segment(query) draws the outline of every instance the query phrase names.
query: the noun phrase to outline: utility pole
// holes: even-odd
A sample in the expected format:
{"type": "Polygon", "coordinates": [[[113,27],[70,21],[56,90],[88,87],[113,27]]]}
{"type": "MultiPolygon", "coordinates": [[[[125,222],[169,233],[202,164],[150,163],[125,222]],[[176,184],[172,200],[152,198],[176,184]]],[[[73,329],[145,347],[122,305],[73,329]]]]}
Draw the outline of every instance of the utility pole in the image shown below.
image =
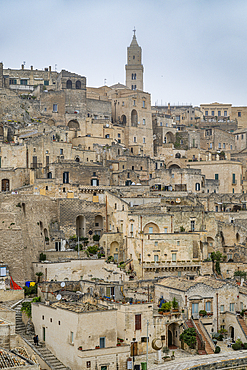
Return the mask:
{"type": "Polygon", "coordinates": [[[149,322],[147,319],[147,339],[146,354],[146,370],[148,369],[148,340],[149,342],[148,329],[149,322]]]}

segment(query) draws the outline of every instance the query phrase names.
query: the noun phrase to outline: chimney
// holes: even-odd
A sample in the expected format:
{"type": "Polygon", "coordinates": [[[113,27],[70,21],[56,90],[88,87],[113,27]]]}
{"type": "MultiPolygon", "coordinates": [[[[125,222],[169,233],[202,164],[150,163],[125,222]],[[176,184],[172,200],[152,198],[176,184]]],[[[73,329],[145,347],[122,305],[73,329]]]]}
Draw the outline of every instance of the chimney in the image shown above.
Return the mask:
{"type": "Polygon", "coordinates": [[[51,72],[51,66],[49,66],[49,72],[51,72]]]}
{"type": "Polygon", "coordinates": [[[166,112],[170,115],[171,114],[170,103],[168,103],[168,112],[166,112]]]}
{"type": "Polygon", "coordinates": [[[24,64],[21,65],[22,70],[24,70],[24,64]]]}
{"type": "Polygon", "coordinates": [[[33,70],[33,66],[31,66],[31,70],[33,70]]]}

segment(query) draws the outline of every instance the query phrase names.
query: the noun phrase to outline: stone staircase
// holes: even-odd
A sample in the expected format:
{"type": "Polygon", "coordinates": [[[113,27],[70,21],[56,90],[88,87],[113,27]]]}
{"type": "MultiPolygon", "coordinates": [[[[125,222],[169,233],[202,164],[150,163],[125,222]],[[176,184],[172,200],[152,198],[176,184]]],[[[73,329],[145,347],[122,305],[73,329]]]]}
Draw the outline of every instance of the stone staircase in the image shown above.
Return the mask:
{"type": "Polygon", "coordinates": [[[194,320],[195,325],[197,330],[200,334],[204,342],[205,346],[205,350],[206,354],[213,354],[214,352],[210,345],[210,342],[209,344],[208,340],[204,334],[200,326],[199,321],[200,320],[194,320]]]}
{"type": "Polygon", "coordinates": [[[239,317],[237,317],[238,322],[241,327],[243,332],[244,332],[246,338],[247,340],[247,326],[244,319],[243,319],[239,317]]]}
{"type": "Polygon", "coordinates": [[[186,321],[186,324],[188,328],[195,328],[196,330],[196,338],[198,350],[198,354],[201,355],[205,355],[208,353],[205,350],[205,342],[202,342],[202,341],[199,335],[198,336],[198,332],[200,334],[196,326],[196,329],[193,324],[192,319],[191,321],[190,319],[186,321]]]}
{"type": "Polygon", "coordinates": [[[32,322],[27,324],[27,326],[23,323],[22,318],[21,307],[21,303],[14,308],[16,312],[16,334],[19,334],[27,344],[27,345],[31,347],[34,352],[53,370],[67,370],[68,368],[61,362],[57,359],[51,351],[47,349],[44,342],[39,343],[39,345],[35,346],[33,341],[34,333],[35,335],[34,330],[32,322]]]}

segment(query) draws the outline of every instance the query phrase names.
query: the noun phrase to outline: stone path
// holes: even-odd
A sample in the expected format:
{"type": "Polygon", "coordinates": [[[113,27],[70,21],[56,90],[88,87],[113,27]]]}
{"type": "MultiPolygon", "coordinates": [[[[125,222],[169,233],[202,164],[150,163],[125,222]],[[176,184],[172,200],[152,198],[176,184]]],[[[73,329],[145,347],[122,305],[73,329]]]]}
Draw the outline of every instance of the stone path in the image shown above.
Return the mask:
{"type": "Polygon", "coordinates": [[[167,362],[161,365],[153,365],[149,364],[148,369],[149,370],[188,370],[193,368],[193,367],[202,365],[211,364],[216,362],[220,362],[240,358],[246,358],[246,365],[247,363],[247,351],[232,351],[227,354],[225,353],[209,355],[198,355],[188,358],[179,358],[173,361],[167,362]]]}

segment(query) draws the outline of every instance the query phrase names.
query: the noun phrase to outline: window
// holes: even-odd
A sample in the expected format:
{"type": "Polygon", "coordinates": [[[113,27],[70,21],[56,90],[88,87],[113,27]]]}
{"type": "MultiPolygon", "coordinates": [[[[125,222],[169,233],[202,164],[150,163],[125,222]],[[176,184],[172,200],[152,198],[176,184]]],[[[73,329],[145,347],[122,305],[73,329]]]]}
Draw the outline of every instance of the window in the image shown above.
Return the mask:
{"type": "Polygon", "coordinates": [[[122,105],[123,107],[125,104],[123,100],[122,105]]]}
{"type": "Polygon", "coordinates": [[[132,73],[132,80],[136,80],[136,73],[132,73]]]}
{"type": "Polygon", "coordinates": [[[221,143],[218,143],[218,146],[220,150],[221,148],[221,143]]]}
{"type": "Polygon", "coordinates": [[[215,180],[219,180],[219,175],[217,174],[215,174],[215,180]]]}
{"type": "Polygon", "coordinates": [[[153,227],[149,227],[149,234],[152,234],[153,232],[153,227]]]}
{"type": "Polygon", "coordinates": [[[143,125],[145,125],[146,124],[146,120],[144,118],[143,120],[143,125]]]}
{"type": "Polygon", "coordinates": [[[63,155],[63,149],[60,149],[60,155],[63,155]]]}
{"type": "Polygon", "coordinates": [[[21,79],[20,84],[23,85],[27,85],[27,79],[21,79]]]}
{"type": "Polygon", "coordinates": [[[87,361],[86,363],[86,367],[89,368],[91,368],[91,361],[87,361]]]}
{"type": "Polygon", "coordinates": [[[105,337],[100,337],[100,348],[105,348],[105,337]]]}
{"type": "Polygon", "coordinates": [[[42,320],[44,320],[44,315],[42,315],[42,320]]]}
{"type": "Polygon", "coordinates": [[[218,212],[218,206],[216,206],[215,209],[216,212],[218,212]]]}
{"type": "Polygon", "coordinates": [[[145,101],[143,99],[143,108],[145,108],[145,101]]]}
{"type": "Polygon", "coordinates": [[[158,246],[158,241],[155,241],[155,246],[158,246]]]}
{"type": "Polygon", "coordinates": [[[223,144],[223,148],[224,150],[226,146],[224,142],[223,144]]]}
{"type": "Polygon", "coordinates": [[[143,144],[145,144],[145,137],[143,137],[143,144]]]}
{"type": "Polygon", "coordinates": [[[193,219],[191,222],[191,230],[192,232],[195,231],[195,222],[193,219]]]}
{"type": "Polygon", "coordinates": [[[181,277],[181,271],[178,271],[178,277],[181,277]]]}
{"type": "Polygon", "coordinates": [[[200,191],[200,183],[196,183],[195,185],[195,189],[196,191],[200,191]]]}
{"type": "Polygon", "coordinates": [[[71,331],[70,334],[70,343],[73,344],[74,344],[74,332],[71,331]]]}
{"type": "Polygon", "coordinates": [[[226,118],[227,115],[227,111],[224,111],[224,115],[226,118]]]}
{"type": "Polygon", "coordinates": [[[235,304],[234,303],[230,303],[230,312],[234,312],[234,306],[235,304]]]}
{"type": "Polygon", "coordinates": [[[95,177],[96,176],[96,172],[93,172],[93,177],[95,177]]]}
{"type": "Polygon", "coordinates": [[[167,230],[169,229],[165,228],[164,229],[164,233],[165,233],[169,232],[167,230]]]}
{"type": "Polygon", "coordinates": [[[45,80],[44,83],[45,86],[48,86],[49,85],[49,81],[47,80],[45,80]]]}
{"type": "Polygon", "coordinates": [[[122,137],[121,136],[120,132],[119,134],[118,132],[118,138],[122,137]]]}
{"type": "Polygon", "coordinates": [[[239,140],[239,136],[237,135],[236,139],[237,137],[237,140],[239,140]]]}
{"type": "Polygon", "coordinates": [[[159,256],[158,255],[154,255],[154,262],[158,262],[159,260],[159,256]]]}
{"type": "Polygon", "coordinates": [[[50,322],[52,323],[52,318],[50,318],[50,322]]]}
{"type": "Polygon", "coordinates": [[[214,111],[211,111],[211,115],[214,116],[214,111]]]}
{"type": "Polygon", "coordinates": [[[205,111],[205,116],[208,116],[208,111],[205,111]]]}
{"type": "Polygon", "coordinates": [[[230,149],[231,151],[233,147],[231,146],[233,145],[230,145],[230,149]]]}
{"type": "Polygon", "coordinates": [[[15,79],[9,79],[9,85],[16,85],[17,84],[17,80],[15,79]]]}
{"type": "Polygon", "coordinates": [[[127,178],[130,178],[130,173],[127,173],[127,178]]]}
{"type": "Polygon", "coordinates": [[[220,305],[220,312],[224,312],[225,308],[224,310],[224,305],[220,305]]]}
{"type": "Polygon", "coordinates": [[[134,166],[132,166],[132,171],[134,171],[134,166]]]}
{"type": "Polygon", "coordinates": [[[221,111],[218,111],[218,117],[221,116],[221,111]]]}
{"type": "Polygon", "coordinates": [[[233,172],[232,177],[232,184],[236,184],[235,174],[233,172]]]}
{"type": "Polygon", "coordinates": [[[136,90],[136,85],[132,85],[132,90],[136,90]]]}
{"type": "Polygon", "coordinates": [[[180,241],[177,241],[177,246],[180,246],[180,241]]]}
{"type": "Polygon", "coordinates": [[[160,122],[160,126],[162,126],[162,122],[160,122]]]}
{"type": "Polygon", "coordinates": [[[198,312],[199,304],[197,303],[192,303],[192,316],[194,314],[198,314],[198,312]]]}
{"type": "Polygon", "coordinates": [[[58,323],[59,326],[61,324],[59,320],[58,323]]]}
{"type": "Polygon", "coordinates": [[[210,143],[210,149],[212,149],[212,143],[210,143]]]}
{"type": "Polygon", "coordinates": [[[63,175],[63,182],[64,184],[69,183],[69,172],[64,172],[63,175]]]}
{"type": "Polygon", "coordinates": [[[244,135],[242,133],[241,137],[242,141],[244,139],[244,135]]]}
{"type": "Polygon", "coordinates": [[[241,112],[238,112],[238,117],[241,117],[241,112]]]}
{"type": "Polygon", "coordinates": [[[205,306],[205,310],[208,312],[211,312],[211,302],[206,302],[205,306]]]}
{"type": "Polygon", "coordinates": [[[133,106],[137,105],[136,104],[136,100],[133,100],[133,106]]]}
{"type": "Polygon", "coordinates": [[[58,105],[57,104],[53,104],[53,112],[58,112],[58,105]]]}
{"type": "Polygon", "coordinates": [[[107,134],[106,133],[105,138],[110,138],[110,136],[111,135],[107,134]]]}
{"type": "Polygon", "coordinates": [[[99,180],[97,179],[91,179],[91,186],[99,186],[99,180]]]}
{"type": "Polygon", "coordinates": [[[133,138],[134,143],[138,142],[136,141],[136,137],[133,138]]]}
{"type": "Polygon", "coordinates": [[[172,253],[172,262],[176,262],[176,253],[172,253]]]}
{"type": "Polygon", "coordinates": [[[141,314],[136,314],[135,317],[135,330],[141,330],[141,314]]]}
{"type": "Polygon", "coordinates": [[[133,59],[135,59],[135,56],[133,56],[133,59]]]}

